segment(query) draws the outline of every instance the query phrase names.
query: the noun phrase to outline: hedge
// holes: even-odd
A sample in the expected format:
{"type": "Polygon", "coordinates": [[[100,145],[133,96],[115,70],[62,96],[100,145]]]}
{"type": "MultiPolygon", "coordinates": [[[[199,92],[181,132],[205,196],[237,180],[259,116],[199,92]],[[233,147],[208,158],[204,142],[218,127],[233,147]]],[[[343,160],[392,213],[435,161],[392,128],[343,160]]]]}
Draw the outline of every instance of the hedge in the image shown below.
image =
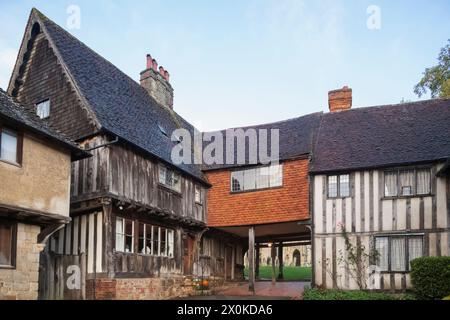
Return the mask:
{"type": "Polygon", "coordinates": [[[381,292],[357,291],[331,290],[311,289],[305,289],[303,296],[303,300],[414,300],[414,296],[407,294],[393,294],[381,292]]]}
{"type": "Polygon", "coordinates": [[[424,257],[415,259],[411,263],[411,281],[417,298],[429,300],[440,299],[450,295],[450,257],[424,257]]]}

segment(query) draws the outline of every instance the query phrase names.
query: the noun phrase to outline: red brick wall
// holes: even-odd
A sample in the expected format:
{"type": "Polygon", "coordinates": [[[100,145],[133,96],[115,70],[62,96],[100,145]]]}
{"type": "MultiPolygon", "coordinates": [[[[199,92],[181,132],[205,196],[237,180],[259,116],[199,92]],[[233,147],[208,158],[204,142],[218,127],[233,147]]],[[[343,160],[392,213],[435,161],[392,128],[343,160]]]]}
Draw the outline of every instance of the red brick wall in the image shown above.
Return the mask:
{"type": "Polygon", "coordinates": [[[308,171],[308,159],[294,160],[283,162],[283,186],[279,188],[248,192],[234,194],[230,193],[230,182],[231,170],[222,170],[206,172],[207,177],[212,186],[208,193],[208,225],[217,227],[228,226],[250,225],[301,220],[309,218],[309,194],[308,171]]]}

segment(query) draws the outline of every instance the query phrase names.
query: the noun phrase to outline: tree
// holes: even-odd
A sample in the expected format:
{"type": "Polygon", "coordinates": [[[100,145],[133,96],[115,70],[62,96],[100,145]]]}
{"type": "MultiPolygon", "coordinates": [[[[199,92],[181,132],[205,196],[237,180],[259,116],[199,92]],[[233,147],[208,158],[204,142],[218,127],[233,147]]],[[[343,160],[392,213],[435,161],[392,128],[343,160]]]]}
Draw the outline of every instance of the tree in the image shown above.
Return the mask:
{"type": "Polygon", "coordinates": [[[441,49],[438,59],[438,65],[430,68],[426,68],[422,78],[418,84],[414,87],[414,92],[420,97],[428,91],[426,90],[430,90],[432,98],[450,98],[450,38],[447,45],[441,49]]]}

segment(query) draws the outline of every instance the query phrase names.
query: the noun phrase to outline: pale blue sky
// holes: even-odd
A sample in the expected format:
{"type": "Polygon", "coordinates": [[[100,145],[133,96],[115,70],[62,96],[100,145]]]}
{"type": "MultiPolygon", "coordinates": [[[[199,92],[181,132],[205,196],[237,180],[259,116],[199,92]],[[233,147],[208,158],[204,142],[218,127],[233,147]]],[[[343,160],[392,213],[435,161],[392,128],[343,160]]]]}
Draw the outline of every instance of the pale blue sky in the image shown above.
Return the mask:
{"type": "Polygon", "coordinates": [[[175,91],[175,110],[202,130],[210,130],[282,120],[318,111],[327,111],[327,91],[347,85],[353,89],[354,107],[398,103],[401,99],[418,100],[413,91],[414,84],[418,82],[424,69],[435,64],[439,50],[450,37],[450,1],[428,0],[415,1],[401,0],[318,0],[216,0],[92,1],[0,0],[0,87],[6,89],[30,10],[34,6],[66,29],[68,15],[66,11],[70,4],[78,5],[81,10],[81,28],[69,31],[134,79],[138,80],[140,71],[144,70],[146,53],[150,53],[171,73],[171,82],[175,91]],[[366,10],[371,4],[381,8],[381,30],[368,30],[366,23],[369,16],[366,10]]]}

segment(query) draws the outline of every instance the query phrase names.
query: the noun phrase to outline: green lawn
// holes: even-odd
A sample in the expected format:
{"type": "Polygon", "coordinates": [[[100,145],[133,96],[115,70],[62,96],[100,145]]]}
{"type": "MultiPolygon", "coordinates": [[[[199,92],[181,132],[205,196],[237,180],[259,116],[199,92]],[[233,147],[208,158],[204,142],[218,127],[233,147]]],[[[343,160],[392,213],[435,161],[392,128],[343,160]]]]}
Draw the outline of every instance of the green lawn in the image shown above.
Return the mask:
{"type": "MultiPolygon", "coordinates": [[[[289,281],[301,281],[299,280],[307,281],[311,280],[311,267],[283,267],[284,280],[289,281]]],[[[259,279],[272,279],[272,268],[269,266],[260,266],[259,271],[259,279]]],[[[248,268],[245,268],[244,273],[245,276],[248,277],[248,268]]],[[[278,268],[276,268],[276,276],[278,276],[278,268]]]]}
{"type": "Polygon", "coordinates": [[[414,296],[410,294],[395,294],[375,292],[359,291],[328,290],[310,289],[305,289],[303,299],[306,300],[414,300],[414,296]]]}

